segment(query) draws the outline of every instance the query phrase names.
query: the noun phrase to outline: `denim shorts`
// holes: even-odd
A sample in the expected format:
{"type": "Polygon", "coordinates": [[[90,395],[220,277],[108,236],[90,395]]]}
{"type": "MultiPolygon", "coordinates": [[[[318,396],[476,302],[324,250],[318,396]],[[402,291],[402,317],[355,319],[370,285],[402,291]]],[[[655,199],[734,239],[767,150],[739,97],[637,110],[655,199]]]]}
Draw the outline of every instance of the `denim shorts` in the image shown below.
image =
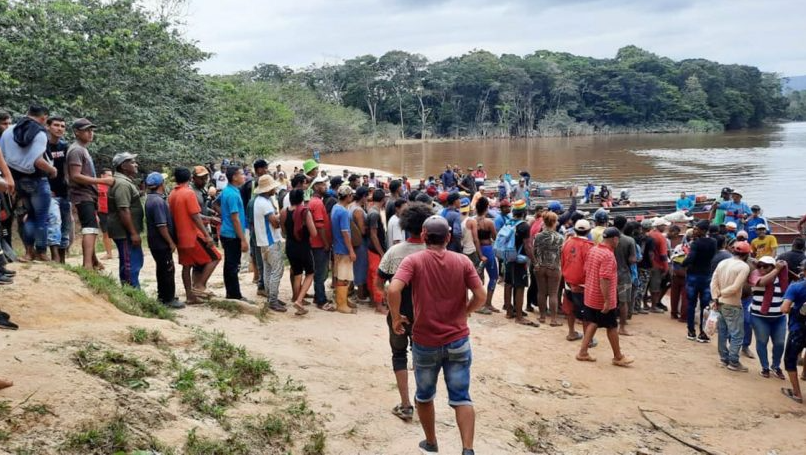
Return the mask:
{"type": "Polygon", "coordinates": [[[412,354],[416,384],[415,401],[422,403],[432,402],[436,394],[436,386],[440,370],[443,372],[449,398],[448,404],[453,407],[473,405],[469,394],[470,378],[470,368],[472,361],[472,352],[468,336],[440,347],[432,348],[412,343],[412,354]]]}

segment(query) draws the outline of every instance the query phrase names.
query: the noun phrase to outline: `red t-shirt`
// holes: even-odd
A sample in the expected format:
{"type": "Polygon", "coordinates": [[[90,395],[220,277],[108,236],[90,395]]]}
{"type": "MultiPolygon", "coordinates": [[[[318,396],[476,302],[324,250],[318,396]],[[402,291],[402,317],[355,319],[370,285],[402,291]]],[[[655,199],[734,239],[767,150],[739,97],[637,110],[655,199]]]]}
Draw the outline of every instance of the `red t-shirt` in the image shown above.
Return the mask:
{"type": "Polygon", "coordinates": [[[562,274],[566,282],[570,285],[583,286],[585,283],[585,262],[590,250],[595,246],[592,241],[582,237],[570,237],[565,242],[562,248],[561,254],[562,274]]]}
{"type": "Polygon", "coordinates": [[[653,268],[665,271],[668,270],[669,265],[668,262],[668,246],[666,237],[660,232],[653,229],[648,235],[653,239],[654,243],[652,263],[653,268]],[[666,259],[660,257],[665,255],[666,259]]]}
{"type": "Polygon", "coordinates": [[[98,194],[98,212],[104,214],[108,213],[108,191],[109,187],[104,184],[97,184],[98,194]]]}
{"type": "Polygon", "coordinates": [[[195,192],[189,187],[187,183],[177,185],[168,197],[168,201],[169,209],[173,218],[174,228],[177,240],[176,244],[178,248],[193,248],[196,244],[196,238],[204,238],[204,233],[200,232],[192,219],[192,215],[202,213],[195,192]]]}
{"type": "Polygon", "coordinates": [[[411,287],[414,310],[414,324],[412,328],[412,337],[414,342],[427,347],[440,347],[469,335],[469,329],[467,325],[467,289],[474,289],[483,285],[472,263],[466,256],[445,250],[437,251],[427,249],[406,257],[401,263],[394,277],[411,287]]]}
{"type": "Polygon", "coordinates": [[[585,265],[585,286],[584,299],[585,305],[591,308],[600,310],[604,309],[604,299],[600,285],[600,279],[610,279],[610,305],[614,307],[617,303],[617,262],[613,250],[609,247],[602,243],[589,251],[585,265]]]}
{"type": "Polygon", "coordinates": [[[544,224],[542,217],[535,219],[530,227],[530,238],[533,239],[537,234],[541,232],[544,224]]]}
{"type": "MultiPolygon", "coordinates": [[[[312,216],[317,229],[324,229],[324,232],[329,244],[331,243],[331,223],[324,204],[320,196],[313,194],[308,204],[308,208],[312,216]]],[[[323,239],[318,236],[310,237],[310,244],[312,248],[324,248],[325,245],[323,239]]]]}

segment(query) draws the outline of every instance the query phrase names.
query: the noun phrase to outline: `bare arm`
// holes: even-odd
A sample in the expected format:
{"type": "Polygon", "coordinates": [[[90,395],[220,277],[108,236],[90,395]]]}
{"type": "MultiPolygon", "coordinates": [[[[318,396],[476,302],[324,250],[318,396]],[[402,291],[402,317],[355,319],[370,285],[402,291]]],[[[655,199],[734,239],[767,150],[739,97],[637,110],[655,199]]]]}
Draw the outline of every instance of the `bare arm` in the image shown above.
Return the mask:
{"type": "Polygon", "coordinates": [[[0,172],[5,180],[8,187],[7,190],[8,193],[14,193],[15,183],[3,155],[2,150],[0,150],[0,172]]]}
{"type": "Polygon", "coordinates": [[[313,218],[309,210],[306,213],[306,218],[305,223],[311,237],[313,237],[317,235],[317,229],[313,220],[313,218]]]}
{"type": "Polygon", "coordinates": [[[197,229],[205,234],[205,243],[211,243],[213,242],[212,238],[209,233],[205,226],[203,219],[201,215],[197,213],[191,216],[191,218],[197,229]]]}
{"type": "Polygon", "coordinates": [[[474,219],[468,220],[468,226],[470,230],[477,253],[482,262],[486,262],[486,257],[482,254],[480,241],[478,235],[478,222],[474,219]]]}
{"type": "Polygon", "coordinates": [[[287,217],[287,209],[283,209],[281,212],[280,217],[280,224],[281,230],[284,236],[288,237],[288,233],[286,231],[285,225],[285,221],[287,217]]]}
{"type": "Polygon", "coordinates": [[[394,332],[398,334],[406,333],[403,324],[409,322],[406,317],[401,315],[400,311],[402,292],[405,286],[404,282],[398,279],[393,278],[386,290],[388,307],[392,318],[392,327],[394,332]]]}
{"type": "Polygon", "coordinates": [[[614,308],[613,302],[610,301],[611,280],[607,278],[600,278],[599,282],[601,291],[603,295],[604,299],[604,307],[602,311],[606,312],[614,308]]]}
{"type": "Polygon", "coordinates": [[[70,180],[78,184],[85,185],[95,185],[104,184],[110,186],[114,185],[114,178],[110,177],[98,178],[87,176],[81,173],[81,165],[79,164],[69,165],[69,172],[70,180]]]}
{"type": "Polygon", "coordinates": [[[481,285],[471,290],[472,294],[472,298],[468,301],[467,306],[467,311],[468,315],[474,312],[479,309],[485,304],[487,296],[486,288],[482,285],[481,285]]]}

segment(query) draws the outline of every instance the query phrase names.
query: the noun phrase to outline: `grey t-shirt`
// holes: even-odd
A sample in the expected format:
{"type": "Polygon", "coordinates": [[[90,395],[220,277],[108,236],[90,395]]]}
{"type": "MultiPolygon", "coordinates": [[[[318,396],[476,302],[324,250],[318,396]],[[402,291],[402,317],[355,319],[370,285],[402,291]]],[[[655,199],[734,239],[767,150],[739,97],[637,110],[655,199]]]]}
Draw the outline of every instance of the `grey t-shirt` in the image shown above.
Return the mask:
{"type": "Polygon", "coordinates": [[[88,151],[84,146],[74,142],[68,149],[65,162],[65,180],[67,181],[70,199],[73,204],[77,204],[83,202],[98,202],[98,193],[97,186],[93,184],[86,185],[71,181],[70,176],[70,166],[80,166],[80,173],[86,176],[96,178],[96,172],[93,160],[88,151]]]}
{"type": "Polygon", "coordinates": [[[636,256],[636,244],[634,239],[630,236],[622,235],[614,252],[617,261],[618,269],[618,279],[619,283],[625,283],[632,282],[632,277],[630,269],[630,258],[636,256]]]}

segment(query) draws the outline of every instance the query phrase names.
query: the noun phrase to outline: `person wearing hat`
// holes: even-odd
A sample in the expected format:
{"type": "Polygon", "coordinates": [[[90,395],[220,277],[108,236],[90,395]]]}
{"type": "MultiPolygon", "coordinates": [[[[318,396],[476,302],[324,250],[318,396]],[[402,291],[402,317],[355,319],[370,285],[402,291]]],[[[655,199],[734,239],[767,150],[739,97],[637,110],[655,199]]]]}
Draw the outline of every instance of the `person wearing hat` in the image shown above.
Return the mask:
{"type": "Polygon", "coordinates": [[[755,226],[756,238],[750,242],[753,250],[753,256],[759,258],[765,256],[770,256],[774,257],[777,255],[778,243],[776,238],[768,233],[768,227],[764,224],[758,224],[755,226]]]}
{"type": "Polygon", "coordinates": [[[663,296],[663,283],[669,273],[669,246],[667,239],[664,235],[665,230],[671,223],[663,217],[657,217],[652,222],[652,229],[647,236],[653,240],[653,248],[651,256],[652,267],[650,271],[649,284],[651,299],[651,307],[649,311],[655,313],[662,313],[668,310],[661,301],[663,296]]]}
{"type": "Polygon", "coordinates": [[[434,400],[439,372],[444,371],[450,406],[454,408],[464,453],[472,454],[475,413],[469,392],[472,354],[467,316],[484,305],[486,293],[481,280],[473,265],[465,256],[445,250],[451,235],[451,227],[443,217],[431,216],[423,223],[422,234],[427,249],[405,256],[387,289],[392,328],[397,335],[404,335],[409,321],[400,314],[403,289],[410,286],[415,317],[412,327],[412,354],[416,384],[415,401],[418,414],[426,438],[418,445],[424,453],[438,453],[435,420],[434,400]],[[466,298],[469,290],[473,298],[466,298]]]}
{"type": "Polygon", "coordinates": [[[108,227],[109,235],[117,246],[119,260],[119,275],[121,284],[128,284],[135,288],[139,288],[139,273],[143,265],[143,257],[142,244],[140,235],[143,231],[144,210],[139,189],[133,180],[138,172],[137,155],[126,152],[116,154],[112,160],[115,181],[108,193],[108,227]]]}
{"type": "Polygon", "coordinates": [[[705,320],[704,313],[705,308],[711,304],[710,284],[711,278],[711,264],[718,251],[718,243],[716,239],[707,236],[710,225],[708,220],[700,220],[693,229],[693,240],[690,244],[690,249],[688,254],[681,264],[686,270],[686,284],[687,306],[686,314],[687,332],[687,338],[692,341],[709,342],[710,338],[705,334],[704,327],[705,320]],[[695,330],[694,323],[698,300],[700,317],[699,336],[695,330]]]}
{"type": "Polygon", "coordinates": [[[621,234],[616,227],[608,227],[603,233],[603,241],[588,252],[584,267],[585,279],[583,320],[587,322],[579,351],[575,358],[579,361],[597,361],[587,352],[598,328],[602,327],[606,329],[609,343],[613,352],[612,365],[625,367],[633,363],[634,359],[623,354],[620,348],[618,331],[617,264],[614,251],[618,244],[621,234]]]}
{"type": "MultiPolygon", "coordinates": [[[[521,263],[514,261],[505,263],[504,308],[507,312],[507,319],[515,318],[518,323],[529,326],[538,327],[538,323],[527,320],[524,316],[524,293],[529,283],[529,276],[528,263],[521,263]]],[[[530,226],[525,220],[527,205],[524,200],[516,200],[512,205],[512,220],[507,223],[515,228],[515,239],[514,246],[518,254],[526,256],[530,263],[534,262],[532,246],[529,241],[530,226]]]]}
{"type": "Polygon", "coordinates": [[[356,253],[354,249],[351,234],[351,217],[348,208],[353,199],[353,189],[348,185],[342,185],[338,191],[338,204],[334,206],[331,214],[331,231],[333,242],[332,246],[334,257],[334,290],[337,312],[351,314],[356,312],[350,305],[348,301],[348,286],[354,277],[353,264],[356,260],[356,253]]]}
{"type": "Polygon", "coordinates": [[[783,298],[790,284],[788,267],[786,261],[777,261],[771,256],[762,256],[756,263],[756,269],[751,272],[748,281],[752,288],[752,301],[750,305],[751,323],[756,340],[756,352],[762,369],[760,373],[763,377],[768,378],[772,375],[782,380],[787,379],[779,365],[784,352],[786,333],[786,316],[782,311],[783,298]],[[770,363],[769,355],[769,341],[772,341],[772,358],[770,363]]]}
{"type": "Polygon", "coordinates": [[[576,221],[571,234],[565,241],[561,250],[561,271],[564,282],[563,303],[562,309],[566,315],[566,319],[568,326],[568,333],[566,337],[567,341],[574,341],[582,339],[583,335],[575,330],[576,319],[583,321],[583,328],[587,323],[583,320],[584,304],[585,262],[589,251],[595,246],[588,238],[591,228],[590,224],[585,218],[576,221]]]}
{"type": "Polygon", "coordinates": [[[461,244],[463,235],[461,223],[461,215],[459,211],[461,204],[461,195],[457,192],[453,192],[448,194],[444,193],[440,193],[440,202],[443,202],[444,209],[439,214],[447,220],[452,229],[451,240],[448,246],[448,250],[462,254],[462,248],[461,244]]]}
{"type": "Polygon", "coordinates": [[[310,200],[310,198],[313,193],[312,183],[317,177],[321,177],[319,171],[319,163],[312,159],[309,159],[303,162],[303,167],[302,171],[310,184],[306,189],[304,193],[306,202],[310,200]]]}
{"type": "Polygon", "coordinates": [[[173,252],[177,250],[173,239],[174,227],[172,217],[165,199],[165,193],[164,176],[157,172],[152,172],[146,177],[145,182],[147,193],[145,208],[147,235],[149,249],[156,266],[157,293],[159,301],[168,307],[176,309],[186,306],[176,298],[175,275],[175,267],[173,259],[173,252]]]}
{"type": "Polygon", "coordinates": [[[771,233],[769,224],[766,218],[762,216],[761,206],[757,205],[753,205],[751,208],[751,215],[746,219],[745,224],[745,229],[749,233],[748,241],[752,242],[757,236],[756,230],[756,226],[763,224],[767,226],[767,234],[771,233]]]}
{"type": "Polygon", "coordinates": [[[284,271],[284,244],[280,221],[280,213],[275,204],[273,196],[281,186],[275,179],[268,174],[264,174],[258,178],[258,185],[255,191],[257,195],[253,204],[254,220],[255,242],[260,254],[262,265],[263,282],[267,300],[266,308],[279,312],[286,312],[286,305],[279,300],[279,287],[284,271]]]}
{"type": "Polygon", "coordinates": [[[595,225],[591,231],[592,241],[593,239],[594,244],[600,244],[603,238],[602,235],[604,231],[607,227],[609,220],[609,215],[607,211],[603,208],[598,208],[594,214],[594,221],[595,225]]]}
{"type": "Polygon", "coordinates": [[[743,195],[740,191],[733,189],[730,194],[732,200],[720,202],[713,205],[711,213],[713,218],[715,215],[717,210],[725,210],[724,222],[734,222],[739,230],[744,228],[745,219],[752,213],[750,207],[744,202],[742,200],[743,195]]]}
{"type": "Polygon", "coordinates": [[[718,336],[717,345],[721,363],[731,371],[748,372],[748,368],[740,363],[739,354],[742,347],[744,335],[744,312],[742,306],[742,291],[750,273],[750,268],[747,261],[752,251],[750,244],[746,242],[735,242],[733,249],[733,257],[719,263],[714,272],[711,282],[712,310],[718,311],[720,315],[718,326],[718,336]]]}

